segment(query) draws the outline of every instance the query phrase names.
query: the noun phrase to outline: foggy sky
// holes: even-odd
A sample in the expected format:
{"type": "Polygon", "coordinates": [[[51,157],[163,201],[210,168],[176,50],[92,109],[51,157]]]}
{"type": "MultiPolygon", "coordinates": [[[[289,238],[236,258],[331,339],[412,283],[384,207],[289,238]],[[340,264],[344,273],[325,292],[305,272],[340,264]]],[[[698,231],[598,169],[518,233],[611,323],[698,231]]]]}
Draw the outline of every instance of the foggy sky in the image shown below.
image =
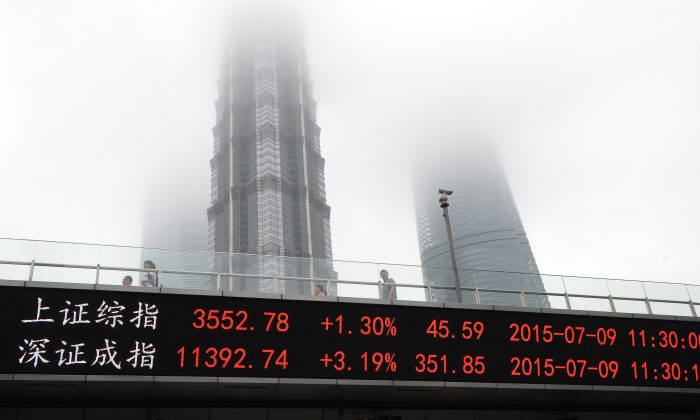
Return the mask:
{"type": "MultiPolygon", "coordinates": [[[[541,272],[700,283],[700,196],[700,6],[697,2],[661,1],[380,1],[309,1],[301,4],[324,157],[334,258],[419,264],[410,169],[425,147],[446,155],[460,149],[461,138],[449,134],[462,131],[493,139],[499,144],[513,194],[541,272]]],[[[226,1],[2,1],[0,11],[0,236],[131,245],[140,245],[145,198],[155,190],[199,189],[207,202],[216,92],[226,16],[238,9],[226,1]]]]}

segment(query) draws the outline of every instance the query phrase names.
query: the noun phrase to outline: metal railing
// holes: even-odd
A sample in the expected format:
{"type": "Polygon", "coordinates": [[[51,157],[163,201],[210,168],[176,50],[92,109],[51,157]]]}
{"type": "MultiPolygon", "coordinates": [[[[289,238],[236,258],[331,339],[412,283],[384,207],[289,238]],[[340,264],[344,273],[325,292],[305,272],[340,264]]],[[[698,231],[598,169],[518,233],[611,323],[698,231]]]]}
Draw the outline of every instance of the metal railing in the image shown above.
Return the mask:
{"type": "MultiPolygon", "coordinates": [[[[32,282],[34,278],[34,272],[37,267],[94,270],[94,284],[100,284],[100,273],[105,271],[151,273],[157,274],[156,279],[162,279],[164,274],[169,274],[211,277],[216,279],[214,287],[218,290],[235,290],[231,285],[231,281],[238,278],[268,280],[272,281],[272,293],[281,293],[280,281],[288,281],[307,282],[313,285],[322,283],[326,286],[326,290],[333,290],[332,285],[351,285],[376,286],[378,291],[376,295],[368,295],[367,298],[379,298],[381,294],[382,283],[352,280],[330,279],[323,279],[303,277],[215,272],[206,272],[128,267],[103,266],[99,264],[91,265],[49,263],[33,261],[0,261],[0,265],[28,266],[28,276],[26,281],[32,282]],[[222,280],[228,280],[228,285],[222,280]]],[[[567,310],[580,309],[571,304],[573,298],[605,300],[609,306],[606,311],[616,312],[615,300],[644,303],[645,313],[654,314],[652,304],[686,305],[689,310],[687,315],[697,317],[696,303],[691,299],[685,300],[651,298],[647,296],[638,298],[612,295],[604,296],[592,294],[526,291],[526,290],[493,289],[487,288],[461,287],[461,293],[473,293],[475,304],[484,304],[481,297],[485,293],[509,294],[518,295],[520,306],[528,307],[526,296],[562,297],[567,310]]],[[[449,286],[406,284],[396,283],[397,290],[403,288],[424,289],[427,303],[435,301],[434,290],[444,290],[448,292],[454,292],[454,288],[449,286]]],[[[163,283],[158,282],[155,287],[162,287],[163,283]]],[[[607,308],[597,308],[604,311],[607,308]]]]}
{"type": "MultiPolygon", "coordinates": [[[[330,295],[346,297],[381,298],[384,285],[381,281],[366,280],[369,275],[377,279],[380,269],[387,269],[401,279],[409,279],[395,284],[399,300],[430,301],[456,301],[456,290],[449,282],[439,283],[430,279],[451,279],[451,268],[343,261],[332,261],[258,255],[213,253],[57,242],[8,239],[0,239],[0,280],[37,281],[57,281],[100,284],[120,284],[123,274],[155,274],[158,287],[170,287],[280,293],[313,294],[314,286],[321,284],[330,295]],[[188,270],[176,265],[198,259],[205,265],[215,266],[223,261],[228,264],[227,270],[188,270]],[[287,275],[292,265],[301,274],[311,265],[328,269],[319,275],[287,275]],[[138,267],[148,256],[159,259],[161,268],[154,269],[138,267]],[[7,255],[21,258],[4,259],[7,255]]],[[[584,310],[673,315],[696,317],[700,303],[700,286],[686,284],[525,273],[517,273],[463,269],[463,285],[460,290],[464,302],[485,305],[493,304],[524,307],[541,307],[571,310],[584,310]],[[541,286],[534,288],[514,288],[493,286],[480,280],[481,275],[515,285],[523,278],[541,286]]]]}

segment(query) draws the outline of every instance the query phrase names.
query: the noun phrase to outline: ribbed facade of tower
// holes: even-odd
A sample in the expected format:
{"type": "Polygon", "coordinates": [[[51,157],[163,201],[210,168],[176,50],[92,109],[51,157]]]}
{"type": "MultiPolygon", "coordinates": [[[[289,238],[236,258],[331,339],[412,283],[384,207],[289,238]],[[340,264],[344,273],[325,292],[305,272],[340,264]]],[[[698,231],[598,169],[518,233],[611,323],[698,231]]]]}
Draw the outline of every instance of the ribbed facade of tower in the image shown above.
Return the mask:
{"type": "MultiPolygon", "coordinates": [[[[237,26],[227,49],[218,86],[219,94],[216,104],[217,123],[213,129],[214,155],[211,161],[211,205],[208,212],[210,250],[217,253],[210,265],[218,271],[297,277],[330,278],[333,274],[329,261],[332,257],[330,229],[330,208],[326,203],[324,163],[320,147],[320,129],[316,122],[316,104],[312,96],[312,87],[300,30],[297,26],[267,23],[237,26]],[[312,264],[308,258],[317,259],[312,264]]],[[[232,289],[267,292],[275,290],[287,293],[310,293],[312,286],[309,282],[282,281],[275,285],[271,280],[235,279],[229,284],[232,289]]]]}
{"type": "MultiPolygon", "coordinates": [[[[500,163],[493,153],[479,148],[478,152],[444,158],[439,163],[427,164],[416,172],[415,191],[415,205],[420,255],[425,283],[452,288],[433,290],[433,296],[439,301],[455,301],[454,280],[444,218],[438,203],[438,189],[443,188],[455,191],[449,198],[449,211],[453,240],[460,280],[462,287],[485,289],[544,291],[540,275],[506,178],[500,163]]],[[[485,304],[496,304],[520,306],[522,302],[520,293],[495,293],[479,291],[479,302],[485,304]]],[[[547,297],[525,295],[526,306],[549,307],[547,297]]],[[[476,292],[463,291],[463,302],[476,303],[476,292]]]]}

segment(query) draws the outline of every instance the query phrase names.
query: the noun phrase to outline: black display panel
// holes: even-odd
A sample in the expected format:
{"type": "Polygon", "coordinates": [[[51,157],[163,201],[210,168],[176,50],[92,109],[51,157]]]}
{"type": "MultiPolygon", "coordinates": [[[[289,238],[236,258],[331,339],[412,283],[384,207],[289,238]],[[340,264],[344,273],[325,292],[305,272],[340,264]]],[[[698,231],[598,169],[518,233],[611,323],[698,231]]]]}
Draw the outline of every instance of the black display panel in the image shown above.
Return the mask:
{"type": "Polygon", "coordinates": [[[689,321],[484,310],[290,300],[25,287],[0,287],[0,327],[4,337],[0,346],[0,373],[263,377],[414,380],[439,381],[568,384],[670,387],[700,387],[700,323],[689,321]]]}

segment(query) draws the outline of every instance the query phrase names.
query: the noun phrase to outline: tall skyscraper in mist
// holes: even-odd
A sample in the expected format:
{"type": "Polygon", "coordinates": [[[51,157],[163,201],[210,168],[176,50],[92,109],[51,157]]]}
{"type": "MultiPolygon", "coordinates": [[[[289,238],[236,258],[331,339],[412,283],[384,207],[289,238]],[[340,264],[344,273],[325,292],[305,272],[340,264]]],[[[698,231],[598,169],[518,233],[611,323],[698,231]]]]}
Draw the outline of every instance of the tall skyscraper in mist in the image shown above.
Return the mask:
{"type": "MultiPolygon", "coordinates": [[[[144,248],[141,253],[139,266],[146,260],[152,260],[158,269],[181,271],[202,272],[208,271],[206,203],[207,194],[197,190],[198,182],[190,182],[186,185],[181,181],[178,190],[167,189],[153,190],[146,201],[142,242],[144,248]]],[[[179,288],[213,288],[213,280],[201,275],[163,273],[160,279],[163,286],[179,288]]],[[[169,185],[163,180],[162,185],[169,185]]]]}
{"type": "MultiPolygon", "coordinates": [[[[209,249],[217,253],[210,263],[214,270],[241,273],[301,277],[329,278],[333,273],[329,262],[323,260],[332,258],[330,230],[330,208],[326,203],[324,163],[320,147],[320,129],[316,122],[316,109],[300,27],[296,22],[284,21],[274,16],[258,16],[232,26],[218,85],[219,94],[216,103],[216,124],[213,129],[214,154],[211,160],[211,205],[207,211],[209,228],[209,249]],[[321,259],[310,264],[308,258],[321,259]]],[[[241,290],[272,291],[272,282],[249,279],[234,279],[228,287],[241,290]]],[[[281,281],[277,284],[282,293],[310,293],[312,284],[306,282],[281,281]]]]}
{"type": "MultiPolygon", "coordinates": [[[[415,205],[420,255],[425,282],[440,286],[455,287],[445,223],[438,201],[438,189],[443,188],[455,191],[449,198],[449,214],[461,287],[514,290],[544,291],[542,281],[504,172],[496,153],[489,147],[466,146],[462,152],[452,150],[441,158],[432,160],[426,156],[415,171],[415,205]]],[[[517,294],[480,292],[480,303],[520,306],[522,297],[517,294]]],[[[456,297],[454,290],[436,289],[434,293],[435,298],[442,301],[455,301],[456,297]]],[[[548,307],[548,299],[543,296],[526,296],[527,306],[548,307]]],[[[463,301],[475,303],[475,293],[463,292],[463,301]]]]}

